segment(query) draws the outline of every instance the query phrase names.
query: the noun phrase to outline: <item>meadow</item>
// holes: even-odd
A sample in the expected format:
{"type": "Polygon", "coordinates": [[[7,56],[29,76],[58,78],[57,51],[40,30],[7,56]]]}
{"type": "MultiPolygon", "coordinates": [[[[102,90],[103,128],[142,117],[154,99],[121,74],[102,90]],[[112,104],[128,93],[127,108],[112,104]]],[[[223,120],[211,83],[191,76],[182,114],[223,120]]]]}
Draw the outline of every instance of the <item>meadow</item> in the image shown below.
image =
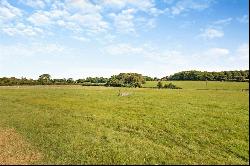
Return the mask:
{"type": "Polygon", "coordinates": [[[9,155],[15,156],[12,161],[38,154],[39,157],[29,157],[28,163],[43,164],[249,164],[249,91],[241,91],[249,88],[249,83],[223,82],[213,82],[191,81],[175,81],[174,84],[183,88],[176,90],[151,88],[156,86],[157,82],[147,82],[143,88],[118,88],[71,86],[28,86],[0,87],[0,147],[10,148],[1,142],[1,137],[9,130],[16,133],[14,140],[22,139],[26,142],[17,147],[13,145],[11,153],[19,153],[23,154],[7,154],[0,150],[0,159],[9,155]],[[119,91],[128,93],[128,96],[118,96],[119,91]]]}
{"type": "MultiPolygon", "coordinates": [[[[248,89],[249,87],[248,88],[249,83],[245,82],[239,82],[241,83],[234,82],[230,82],[212,81],[174,81],[160,81],[164,84],[172,83],[177,86],[187,90],[189,89],[190,90],[237,90],[248,89]]],[[[143,87],[148,88],[155,88],[157,85],[158,81],[149,81],[145,83],[147,84],[143,84],[143,87]]]]}

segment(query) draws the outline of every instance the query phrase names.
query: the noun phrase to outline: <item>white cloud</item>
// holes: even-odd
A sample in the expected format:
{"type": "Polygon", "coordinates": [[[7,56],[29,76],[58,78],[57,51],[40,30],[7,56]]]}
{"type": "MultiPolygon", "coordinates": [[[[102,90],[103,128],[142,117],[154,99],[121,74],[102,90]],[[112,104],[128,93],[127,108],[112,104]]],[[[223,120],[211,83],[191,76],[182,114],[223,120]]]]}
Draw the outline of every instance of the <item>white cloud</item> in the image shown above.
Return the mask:
{"type": "Polygon", "coordinates": [[[39,11],[30,16],[27,20],[31,22],[32,23],[37,26],[41,26],[49,24],[51,22],[50,18],[49,14],[50,16],[49,12],[43,12],[39,11]]]}
{"type": "Polygon", "coordinates": [[[211,23],[210,24],[206,29],[202,29],[201,31],[203,32],[198,36],[201,37],[208,40],[209,39],[220,38],[224,36],[224,33],[223,28],[231,23],[233,19],[230,16],[229,18],[223,19],[218,20],[211,23]]]}
{"type": "Polygon", "coordinates": [[[137,16],[138,12],[135,8],[130,8],[122,10],[118,13],[110,13],[109,16],[113,21],[113,24],[112,24],[118,33],[133,34],[134,36],[139,28],[141,30],[139,31],[146,30],[156,27],[156,16],[159,16],[157,15],[162,14],[162,12],[157,10],[158,11],[154,10],[156,8],[152,8],[148,11],[154,16],[147,17],[147,16],[138,15],[137,16]]]}
{"type": "Polygon", "coordinates": [[[106,46],[104,54],[105,56],[109,55],[116,56],[114,55],[121,56],[126,56],[124,57],[130,58],[134,57],[136,59],[141,59],[141,60],[140,64],[135,66],[134,70],[127,70],[130,71],[135,71],[143,74],[155,76],[157,75],[163,77],[164,75],[173,73],[180,70],[186,70],[190,67],[192,68],[193,59],[189,59],[191,58],[189,56],[185,56],[182,51],[178,50],[171,49],[167,50],[163,50],[149,43],[145,44],[140,44],[136,45],[125,43],[113,43],[113,44],[106,46]]]}
{"type": "Polygon", "coordinates": [[[11,36],[18,35],[27,36],[25,37],[30,36],[34,36],[41,35],[43,32],[43,30],[39,28],[28,25],[26,25],[22,23],[16,23],[18,24],[14,24],[8,25],[4,27],[2,27],[2,32],[3,32],[11,36]]]}
{"type": "Polygon", "coordinates": [[[189,56],[190,60],[188,67],[189,66],[193,69],[197,69],[211,71],[235,70],[240,70],[240,69],[244,70],[248,68],[249,68],[249,48],[248,43],[246,43],[239,46],[234,50],[230,50],[225,48],[211,48],[205,51],[203,51],[197,52],[190,57],[189,56]]]}
{"type": "Polygon", "coordinates": [[[213,24],[218,25],[227,25],[231,23],[233,19],[231,18],[226,18],[228,19],[223,19],[215,21],[213,24]]]}
{"type": "Polygon", "coordinates": [[[84,42],[89,42],[91,40],[89,39],[84,37],[74,36],[71,38],[84,42]]]}
{"type": "Polygon", "coordinates": [[[166,10],[162,10],[156,7],[155,2],[152,0],[142,0],[144,1],[138,0],[103,0],[100,4],[101,7],[102,5],[102,10],[106,11],[112,11],[109,15],[112,19],[114,23],[113,24],[117,32],[129,34],[130,33],[135,34],[137,30],[137,29],[141,29],[142,27],[147,28],[154,28],[156,24],[156,22],[154,18],[166,12],[164,11],[166,10]]]}
{"type": "MultiPolygon", "coordinates": [[[[25,13],[20,9],[11,5],[6,1],[4,0],[0,2],[0,16],[1,32],[11,36],[18,35],[27,36],[34,36],[41,35],[44,31],[43,29],[33,26],[24,21],[22,16],[25,16],[25,13]],[[1,23],[1,20],[4,21],[4,23],[1,23]]],[[[37,21],[42,21],[42,19],[38,19],[37,17],[37,21]]]]}
{"type": "Polygon", "coordinates": [[[147,19],[143,17],[138,17],[134,19],[134,21],[136,24],[136,28],[140,30],[141,31],[149,31],[151,29],[156,27],[157,25],[156,21],[158,21],[154,18],[147,19]]]}
{"type": "Polygon", "coordinates": [[[141,11],[148,12],[153,9],[154,11],[155,6],[154,2],[151,0],[120,0],[102,0],[101,5],[102,5],[106,8],[109,8],[122,10],[130,8],[132,8],[136,10],[141,11]]]}
{"type": "Polygon", "coordinates": [[[218,57],[218,58],[222,56],[229,55],[230,51],[228,49],[222,48],[212,48],[208,50],[205,54],[211,57],[218,57]]]}
{"type": "Polygon", "coordinates": [[[74,54],[75,49],[73,49],[64,45],[60,45],[55,43],[42,42],[38,43],[30,42],[27,41],[27,43],[5,44],[0,44],[0,59],[2,63],[0,63],[1,69],[0,74],[8,76],[17,76],[21,77],[24,76],[33,78],[37,78],[40,74],[45,73],[49,73],[54,74],[55,70],[57,73],[55,76],[61,75],[59,74],[63,72],[63,69],[69,74],[67,67],[68,65],[72,65],[72,61],[69,60],[74,54]]]}
{"type": "Polygon", "coordinates": [[[221,30],[220,30],[213,28],[208,28],[206,29],[202,32],[203,33],[199,35],[205,39],[210,39],[219,38],[224,36],[224,32],[221,30]]]}
{"type": "Polygon", "coordinates": [[[66,8],[70,11],[76,12],[84,14],[95,13],[99,13],[101,9],[102,8],[98,5],[92,3],[88,0],[66,0],[65,4],[66,8]]]}
{"type": "Polygon", "coordinates": [[[133,57],[141,58],[143,63],[142,65],[146,68],[144,70],[149,69],[145,67],[154,66],[154,69],[159,69],[164,70],[169,73],[184,70],[193,70],[193,69],[197,70],[218,71],[225,70],[242,69],[246,68],[249,64],[248,59],[249,48],[248,44],[243,44],[237,49],[236,54],[238,55],[232,56],[234,55],[229,49],[225,48],[216,47],[205,50],[195,51],[197,52],[192,53],[188,56],[180,50],[168,49],[170,50],[163,50],[148,44],[134,45],[126,43],[114,43],[106,46],[104,53],[105,55],[120,56],[128,56],[128,58],[133,57]]]}
{"type": "Polygon", "coordinates": [[[181,0],[177,2],[170,10],[171,14],[174,15],[178,15],[191,10],[197,10],[199,11],[209,8],[213,2],[213,0],[181,0]]]}
{"type": "Polygon", "coordinates": [[[236,52],[237,52],[237,56],[241,59],[247,60],[248,63],[249,55],[249,43],[245,43],[241,45],[240,45],[236,52]]]}
{"type": "Polygon", "coordinates": [[[234,52],[230,57],[228,61],[228,64],[230,64],[230,67],[233,68],[234,68],[238,70],[240,69],[245,70],[249,68],[249,43],[244,43],[240,45],[239,45],[234,52]]]}
{"type": "Polygon", "coordinates": [[[115,8],[116,10],[116,8],[121,9],[125,7],[127,2],[126,0],[103,0],[102,3],[105,7],[111,8],[115,8]]]}
{"type": "Polygon", "coordinates": [[[167,10],[168,9],[161,10],[157,8],[153,7],[155,8],[150,8],[149,13],[154,16],[155,16],[155,17],[165,13],[167,10]]]}
{"type": "Polygon", "coordinates": [[[57,25],[67,29],[71,30],[76,33],[79,32],[83,31],[82,30],[82,28],[77,23],[68,21],[60,20],[59,20],[55,22],[57,25]]]}
{"type": "Polygon", "coordinates": [[[44,26],[48,27],[48,25],[59,26],[72,30],[75,32],[85,31],[95,33],[101,32],[105,31],[109,27],[108,23],[104,21],[102,16],[100,13],[100,7],[89,2],[90,1],[76,0],[69,0],[64,3],[65,4],[59,3],[55,3],[52,5],[52,9],[49,11],[40,10],[30,16],[27,20],[37,26],[44,26]]]}
{"type": "Polygon", "coordinates": [[[50,0],[20,0],[20,2],[24,4],[33,8],[43,8],[47,5],[45,4],[50,2],[50,0]]]}
{"type": "Polygon", "coordinates": [[[22,16],[22,11],[19,9],[9,4],[6,0],[2,0],[1,2],[0,0],[0,22],[3,21],[8,21],[19,17],[22,16]]]}
{"type": "Polygon", "coordinates": [[[77,25],[83,29],[85,31],[95,33],[102,32],[106,31],[109,27],[109,26],[108,22],[104,21],[103,17],[101,13],[101,7],[97,4],[91,3],[90,1],[86,0],[67,0],[65,3],[65,9],[68,13],[69,16],[65,17],[64,18],[65,22],[71,22],[77,25]]]}
{"type": "Polygon", "coordinates": [[[7,45],[0,45],[0,48],[1,52],[0,56],[8,58],[7,57],[15,58],[14,57],[18,58],[36,56],[47,55],[51,55],[55,56],[56,55],[60,55],[60,54],[68,51],[69,49],[64,48],[64,47],[57,44],[37,43],[34,43],[30,44],[25,44],[7,45]]]}
{"type": "Polygon", "coordinates": [[[181,51],[177,50],[172,50],[158,51],[154,50],[154,51],[147,54],[147,57],[151,58],[151,60],[156,60],[161,63],[164,64],[174,66],[179,66],[179,67],[187,65],[187,64],[189,60],[184,55],[181,51]]]}
{"type": "Polygon", "coordinates": [[[143,11],[148,11],[153,8],[154,8],[155,5],[154,4],[152,0],[146,0],[142,1],[140,0],[131,0],[128,2],[130,2],[132,6],[133,6],[137,9],[143,11]]]}
{"type": "Polygon", "coordinates": [[[79,25],[84,28],[87,28],[87,31],[91,32],[96,33],[104,31],[109,27],[107,22],[103,21],[102,17],[99,13],[91,14],[82,14],[76,13],[68,18],[69,21],[77,23],[79,25]]]}
{"type": "Polygon", "coordinates": [[[117,44],[112,44],[108,46],[105,47],[104,51],[110,55],[124,56],[128,56],[130,55],[134,56],[135,55],[143,54],[144,51],[143,48],[133,46],[129,44],[125,43],[119,43],[117,44]]]}
{"type": "MultiPolygon", "coordinates": [[[[154,0],[101,0],[94,1],[86,0],[68,0],[62,1],[40,0],[19,0],[19,2],[35,9],[31,12],[27,12],[23,13],[25,17],[17,20],[17,22],[25,24],[27,26],[40,27],[44,32],[56,28],[65,28],[76,33],[95,34],[105,32],[105,34],[109,30],[115,30],[120,33],[129,33],[136,34],[136,31],[141,28],[146,29],[154,28],[156,25],[156,17],[165,12],[165,10],[162,10],[156,7],[154,0]]],[[[0,24],[2,24],[2,20],[13,19],[22,15],[21,9],[11,6],[6,0],[2,0],[0,7],[0,24]]],[[[14,26],[9,24],[8,28],[5,24],[5,33],[12,35],[17,33],[14,26]]]]}
{"type": "Polygon", "coordinates": [[[133,9],[126,9],[128,10],[123,10],[122,12],[118,14],[113,14],[115,13],[110,14],[111,17],[114,21],[114,25],[116,28],[118,32],[127,33],[133,33],[135,32],[134,15],[136,11],[133,9]]]}
{"type": "Polygon", "coordinates": [[[114,44],[114,43],[109,45],[104,48],[105,55],[122,56],[140,56],[140,57],[149,59],[153,61],[156,61],[161,64],[176,65],[178,64],[178,66],[185,64],[186,64],[187,60],[188,60],[181,51],[175,50],[160,50],[159,48],[155,47],[150,44],[134,45],[126,43],[118,43],[114,44]]]}
{"type": "Polygon", "coordinates": [[[57,19],[61,18],[61,19],[69,16],[70,15],[69,12],[63,9],[62,10],[58,9],[53,9],[49,11],[49,16],[53,19],[57,19]]]}
{"type": "Polygon", "coordinates": [[[239,18],[236,19],[241,23],[249,23],[249,15],[245,15],[239,18]]]}

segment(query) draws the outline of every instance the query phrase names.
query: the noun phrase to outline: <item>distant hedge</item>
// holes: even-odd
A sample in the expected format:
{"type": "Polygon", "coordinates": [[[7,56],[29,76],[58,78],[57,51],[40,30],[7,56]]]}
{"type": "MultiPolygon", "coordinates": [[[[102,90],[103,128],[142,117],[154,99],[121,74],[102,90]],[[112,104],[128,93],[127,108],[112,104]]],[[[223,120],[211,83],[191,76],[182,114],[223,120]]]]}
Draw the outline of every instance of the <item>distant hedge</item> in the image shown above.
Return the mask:
{"type": "Polygon", "coordinates": [[[249,81],[249,70],[247,70],[241,71],[243,70],[237,71],[230,71],[214,72],[210,72],[204,71],[204,72],[193,70],[191,71],[184,71],[177,73],[174,74],[168,77],[168,80],[185,80],[202,81],[206,81],[204,80],[213,81],[235,81],[240,82],[249,81]]]}
{"type": "Polygon", "coordinates": [[[87,83],[83,83],[82,86],[105,86],[105,83],[93,83],[85,82],[87,83]]]}

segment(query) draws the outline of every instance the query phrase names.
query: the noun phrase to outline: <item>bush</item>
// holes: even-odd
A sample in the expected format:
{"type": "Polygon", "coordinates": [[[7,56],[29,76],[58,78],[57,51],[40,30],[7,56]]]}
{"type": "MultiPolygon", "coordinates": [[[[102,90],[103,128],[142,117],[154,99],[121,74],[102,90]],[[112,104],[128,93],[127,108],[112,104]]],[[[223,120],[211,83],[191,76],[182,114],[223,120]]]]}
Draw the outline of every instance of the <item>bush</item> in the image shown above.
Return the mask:
{"type": "Polygon", "coordinates": [[[175,85],[171,83],[167,84],[166,85],[165,83],[164,88],[169,89],[183,89],[179,87],[178,87],[175,85]]]}
{"type": "Polygon", "coordinates": [[[106,84],[106,86],[119,87],[139,87],[139,88],[143,86],[141,85],[145,83],[145,81],[142,75],[141,74],[133,73],[120,73],[119,75],[115,75],[110,78],[106,84]]]}
{"type": "Polygon", "coordinates": [[[160,80],[157,84],[157,86],[159,89],[163,88],[163,85],[161,81],[160,80]]]}

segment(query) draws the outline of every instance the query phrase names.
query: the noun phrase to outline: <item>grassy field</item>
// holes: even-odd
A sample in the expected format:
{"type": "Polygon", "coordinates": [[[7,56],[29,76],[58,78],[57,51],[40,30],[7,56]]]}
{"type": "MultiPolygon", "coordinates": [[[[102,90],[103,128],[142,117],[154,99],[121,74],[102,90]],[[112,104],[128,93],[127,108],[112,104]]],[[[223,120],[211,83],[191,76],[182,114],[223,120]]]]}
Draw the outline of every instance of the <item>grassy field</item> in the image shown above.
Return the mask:
{"type": "MultiPolygon", "coordinates": [[[[172,83],[184,89],[201,90],[208,90],[206,89],[213,90],[235,90],[248,89],[249,83],[247,82],[235,83],[237,82],[227,82],[211,81],[205,82],[207,81],[162,81],[163,85],[167,83],[172,83]]],[[[147,84],[143,84],[143,87],[147,87],[149,88],[153,87],[157,87],[157,85],[158,81],[149,81],[145,83],[147,84]]]]}
{"type": "MultiPolygon", "coordinates": [[[[29,145],[25,154],[34,149],[39,156],[36,161],[31,159],[30,163],[45,164],[249,164],[249,92],[240,89],[248,89],[248,83],[209,82],[207,87],[205,82],[180,82],[173,82],[184,89],[178,90],[162,90],[150,88],[133,89],[97,87],[63,86],[5,87],[0,87],[0,129],[13,131],[18,134],[17,138],[22,137],[29,145]],[[117,95],[119,90],[131,94],[123,97],[117,95]]],[[[156,82],[149,82],[144,86],[149,87],[155,86],[156,82]]],[[[3,135],[0,130],[0,141],[3,135]]],[[[0,149],[0,159],[3,154],[0,149]]]]}

